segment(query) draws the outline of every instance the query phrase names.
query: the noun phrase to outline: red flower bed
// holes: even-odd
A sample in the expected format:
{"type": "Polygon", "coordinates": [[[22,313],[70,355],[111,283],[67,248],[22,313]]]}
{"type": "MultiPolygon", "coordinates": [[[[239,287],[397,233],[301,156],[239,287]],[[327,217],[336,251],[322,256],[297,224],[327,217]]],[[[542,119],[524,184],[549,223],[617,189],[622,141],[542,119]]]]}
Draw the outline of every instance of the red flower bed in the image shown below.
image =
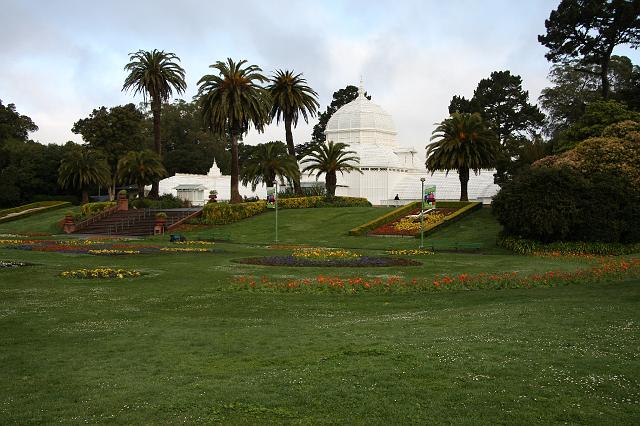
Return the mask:
{"type": "MultiPolygon", "coordinates": [[[[395,229],[395,225],[407,216],[412,215],[418,215],[421,209],[417,209],[412,211],[405,216],[397,219],[391,222],[381,226],[371,231],[371,234],[378,235],[387,235],[410,236],[414,236],[419,234],[418,232],[414,232],[409,230],[399,230],[395,229]]],[[[437,208],[429,213],[424,217],[434,214],[441,214],[447,216],[457,211],[457,209],[451,208],[437,208]]]]}

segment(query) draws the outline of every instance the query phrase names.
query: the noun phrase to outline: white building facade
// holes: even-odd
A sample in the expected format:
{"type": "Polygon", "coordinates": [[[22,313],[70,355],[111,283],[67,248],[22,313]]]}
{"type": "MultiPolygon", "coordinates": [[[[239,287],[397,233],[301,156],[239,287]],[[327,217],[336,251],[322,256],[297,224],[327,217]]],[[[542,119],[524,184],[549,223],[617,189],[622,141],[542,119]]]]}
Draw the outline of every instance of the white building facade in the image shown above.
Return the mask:
{"type": "MultiPolygon", "coordinates": [[[[436,199],[458,200],[460,196],[460,183],[457,171],[429,173],[425,167],[425,147],[417,148],[400,145],[397,140],[397,134],[392,117],[379,106],[366,98],[361,83],[358,98],[339,109],[328,121],[325,133],[326,140],[345,143],[359,158],[359,167],[362,173],[354,172],[337,175],[336,195],[367,198],[373,205],[397,204],[396,196],[403,202],[421,199],[421,178],[425,178],[425,187],[436,186],[436,199]]],[[[216,189],[218,200],[230,200],[230,176],[222,175],[215,161],[207,175],[178,174],[160,181],[160,194],[172,194],[189,201],[194,205],[204,205],[208,199],[209,191],[216,189]]],[[[500,188],[492,182],[495,170],[485,170],[477,175],[471,173],[468,185],[468,199],[489,203],[500,188]]],[[[266,195],[266,188],[263,184],[252,191],[250,186],[240,185],[239,191],[242,196],[264,199],[266,195]]],[[[315,175],[306,174],[301,177],[302,186],[311,186],[317,183],[315,175]]],[[[324,174],[318,181],[324,183],[324,174]]]]}

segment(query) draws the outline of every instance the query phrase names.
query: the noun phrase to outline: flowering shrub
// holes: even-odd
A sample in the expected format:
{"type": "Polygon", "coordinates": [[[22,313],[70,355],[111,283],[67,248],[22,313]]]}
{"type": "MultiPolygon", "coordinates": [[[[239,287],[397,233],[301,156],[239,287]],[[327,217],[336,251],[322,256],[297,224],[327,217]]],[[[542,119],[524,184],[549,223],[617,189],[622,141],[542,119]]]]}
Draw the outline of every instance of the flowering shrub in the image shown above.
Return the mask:
{"type": "Polygon", "coordinates": [[[64,278],[89,279],[103,279],[114,278],[118,279],[138,277],[142,275],[141,272],[134,270],[117,269],[107,268],[98,268],[94,269],[82,269],[66,271],[63,272],[59,275],[64,278]]]}
{"type": "Polygon", "coordinates": [[[357,253],[346,250],[340,249],[316,248],[300,248],[293,251],[292,256],[297,258],[316,259],[334,259],[339,258],[346,259],[358,258],[361,256],[357,253]]]}
{"type": "Polygon", "coordinates": [[[247,276],[236,276],[232,281],[232,289],[274,292],[333,292],[350,294],[364,292],[390,293],[426,292],[449,290],[470,290],[493,289],[555,287],[572,284],[585,284],[631,277],[640,277],[640,259],[636,258],[628,260],[623,259],[601,258],[595,265],[569,272],[563,271],[549,271],[544,273],[525,275],[514,272],[444,275],[407,279],[396,276],[386,277],[344,277],[320,275],[314,278],[289,279],[247,276]]]}
{"type": "Polygon", "coordinates": [[[89,250],[87,254],[96,255],[132,255],[139,254],[142,252],[138,250],[130,250],[108,249],[100,249],[98,250],[89,250]]]}
{"type": "Polygon", "coordinates": [[[87,203],[81,206],[81,213],[83,217],[87,217],[95,215],[101,212],[110,208],[115,207],[116,202],[95,202],[91,203],[87,203]]]}
{"type": "Polygon", "coordinates": [[[433,251],[424,249],[399,249],[397,250],[388,250],[386,253],[390,255],[405,255],[409,256],[420,255],[433,255],[434,253],[433,251]]]}
{"type": "Polygon", "coordinates": [[[329,207],[370,207],[371,203],[366,198],[350,197],[334,197],[329,200],[323,196],[310,196],[306,197],[278,198],[278,207],[284,209],[314,208],[329,207]]]}
{"type": "Polygon", "coordinates": [[[233,223],[246,218],[262,213],[266,210],[266,201],[255,201],[257,202],[240,203],[236,204],[216,203],[210,203],[206,204],[202,211],[201,217],[202,222],[206,224],[226,224],[233,223]]]}

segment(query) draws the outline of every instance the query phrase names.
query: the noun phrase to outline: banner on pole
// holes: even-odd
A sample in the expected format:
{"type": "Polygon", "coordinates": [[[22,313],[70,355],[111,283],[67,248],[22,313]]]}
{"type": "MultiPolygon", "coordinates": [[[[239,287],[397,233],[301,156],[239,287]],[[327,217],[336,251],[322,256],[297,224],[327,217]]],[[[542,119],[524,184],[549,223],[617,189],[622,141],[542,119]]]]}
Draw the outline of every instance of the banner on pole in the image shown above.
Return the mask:
{"type": "Polygon", "coordinates": [[[435,185],[433,186],[428,186],[424,188],[424,195],[423,193],[424,201],[425,205],[429,208],[436,208],[436,187],[435,185]]]}
{"type": "Polygon", "coordinates": [[[267,187],[267,208],[275,208],[276,206],[276,194],[275,187],[267,187]]]}

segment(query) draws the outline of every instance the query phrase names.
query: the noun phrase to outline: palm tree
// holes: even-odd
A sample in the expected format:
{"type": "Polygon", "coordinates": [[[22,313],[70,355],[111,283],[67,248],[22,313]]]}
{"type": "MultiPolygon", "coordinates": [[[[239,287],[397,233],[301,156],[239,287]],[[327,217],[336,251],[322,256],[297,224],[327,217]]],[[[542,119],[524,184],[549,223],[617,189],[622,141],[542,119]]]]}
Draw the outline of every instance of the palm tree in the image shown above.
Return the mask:
{"type": "Polygon", "coordinates": [[[111,178],[110,169],[106,161],[98,152],[84,148],[78,148],[71,151],[64,157],[60,164],[58,171],[58,184],[63,188],[81,189],[82,193],[82,204],[88,203],[88,187],[92,185],[109,185],[111,178]]]}
{"type": "Polygon", "coordinates": [[[230,135],[232,160],[231,165],[231,203],[237,203],[242,201],[238,188],[239,180],[238,147],[238,139],[249,130],[252,124],[259,132],[263,130],[269,119],[268,114],[270,103],[268,91],[259,84],[269,80],[261,72],[261,68],[255,65],[242,66],[248,61],[242,60],[236,63],[229,57],[226,63],[219,61],[209,67],[217,70],[218,75],[205,75],[198,82],[199,87],[198,96],[204,122],[211,131],[222,136],[230,135]]]}
{"type": "Polygon", "coordinates": [[[150,150],[144,150],[142,151],[130,151],[118,161],[117,173],[119,181],[123,183],[133,183],[137,185],[139,198],[144,198],[144,189],[145,185],[158,181],[166,175],[166,171],[158,155],[150,150]]]}
{"type": "Polygon", "coordinates": [[[252,151],[251,156],[244,162],[241,175],[243,185],[251,183],[253,192],[261,182],[269,186],[279,177],[282,183],[285,179],[292,181],[299,178],[299,169],[295,157],[291,157],[287,151],[286,145],[279,141],[256,145],[252,151]]]}
{"type": "Polygon", "coordinates": [[[321,143],[315,146],[308,156],[301,162],[310,164],[304,168],[302,172],[316,172],[316,180],[324,173],[326,176],[326,184],[327,198],[334,198],[337,182],[337,172],[341,173],[355,171],[362,173],[357,166],[359,163],[359,159],[354,151],[345,150],[349,145],[342,143],[335,143],[331,140],[327,143],[321,143]]]}
{"type": "Polygon", "coordinates": [[[468,190],[469,170],[472,169],[477,174],[480,169],[487,169],[495,166],[499,146],[497,136],[491,131],[483,120],[479,113],[460,113],[456,112],[439,124],[432,134],[431,141],[436,140],[427,147],[427,153],[426,168],[432,172],[439,170],[449,171],[454,170],[458,171],[461,187],[460,201],[468,201],[468,190]]]}
{"type": "MultiPolygon", "coordinates": [[[[306,84],[306,80],[302,78],[302,74],[295,74],[291,71],[277,70],[271,79],[271,83],[268,87],[272,99],[271,118],[275,118],[279,124],[281,117],[285,124],[286,140],[289,154],[295,159],[295,150],[292,132],[292,126],[295,128],[301,115],[307,124],[309,116],[314,117],[319,107],[317,99],[317,93],[306,84]]],[[[301,189],[298,177],[294,181],[294,189],[297,194],[301,194],[301,189]]]]}
{"type": "MultiPolygon", "coordinates": [[[[155,50],[150,52],[142,50],[134,53],[130,53],[129,62],[124,69],[130,73],[126,78],[122,90],[124,91],[132,89],[135,94],[142,93],[146,104],[149,97],[153,116],[154,145],[156,154],[162,159],[160,124],[161,109],[162,103],[168,101],[175,89],[178,94],[182,94],[186,91],[185,71],[177,62],[181,61],[174,53],[155,50]]],[[[157,197],[158,193],[159,183],[154,180],[150,196],[157,197]]]]}

